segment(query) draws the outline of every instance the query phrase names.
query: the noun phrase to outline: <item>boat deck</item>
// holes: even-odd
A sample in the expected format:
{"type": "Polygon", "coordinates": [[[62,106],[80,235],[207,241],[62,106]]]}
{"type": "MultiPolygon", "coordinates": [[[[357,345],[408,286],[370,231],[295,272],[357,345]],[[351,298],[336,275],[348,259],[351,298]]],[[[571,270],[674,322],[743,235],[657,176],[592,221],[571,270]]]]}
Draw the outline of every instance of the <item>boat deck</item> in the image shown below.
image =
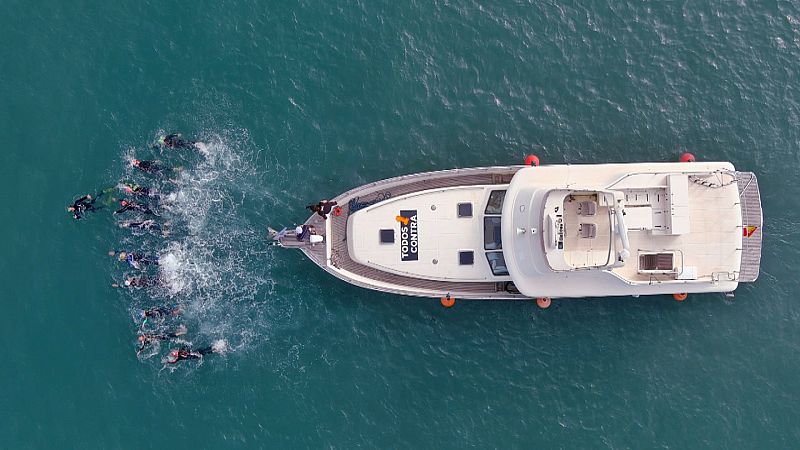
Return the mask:
{"type": "MultiPolygon", "coordinates": [[[[625,279],[635,282],[655,283],[676,280],[681,274],[692,273],[692,279],[712,281],[717,279],[734,280],[739,266],[739,244],[741,240],[741,226],[739,213],[734,202],[736,198],[736,187],[732,185],[710,188],[690,181],[687,186],[688,190],[689,232],[680,234],[666,234],[655,231],[643,231],[629,230],[628,235],[632,252],[634,257],[630,263],[613,271],[625,279]],[[637,262],[640,254],[653,252],[674,252],[674,265],[677,269],[677,273],[660,274],[640,272],[637,262]]],[[[663,216],[668,215],[670,206],[665,204],[660,206],[654,204],[654,210],[664,206],[663,216]]]]}
{"type": "Polygon", "coordinates": [[[751,172],[737,172],[737,179],[742,211],[742,226],[743,232],[741,266],[738,281],[743,282],[752,282],[758,279],[761,255],[763,216],[761,205],[759,186],[755,174],[751,172]]]}
{"type": "MultiPolygon", "coordinates": [[[[350,257],[346,240],[349,215],[369,205],[386,199],[418,191],[459,186],[503,184],[509,183],[514,174],[525,166],[503,166],[482,168],[458,169],[402,176],[368,184],[341,194],[334,199],[343,210],[340,216],[329,215],[330,226],[324,243],[313,245],[307,239],[300,243],[291,235],[281,240],[282,246],[299,248],[316,264],[336,276],[359,286],[376,289],[375,284],[367,284],[365,280],[376,280],[387,286],[383,291],[405,295],[440,297],[449,294],[458,299],[484,299],[507,300],[528,298],[516,292],[512,282],[456,282],[425,280],[385,272],[355,262],[350,257]],[[330,266],[326,257],[326,246],[330,247],[330,266]]],[[[326,225],[321,216],[314,214],[304,223],[314,226],[318,234],[325,234],[326,225]]]]}

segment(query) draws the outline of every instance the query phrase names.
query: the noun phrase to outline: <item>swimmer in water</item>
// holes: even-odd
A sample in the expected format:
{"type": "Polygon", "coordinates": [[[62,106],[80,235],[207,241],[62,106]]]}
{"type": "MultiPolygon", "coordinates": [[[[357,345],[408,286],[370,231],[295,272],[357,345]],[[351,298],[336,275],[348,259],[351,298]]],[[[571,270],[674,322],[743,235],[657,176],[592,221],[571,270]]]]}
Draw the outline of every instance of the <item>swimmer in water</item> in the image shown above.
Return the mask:
{"type": "Polygon", "coordinates": [[[94,204],[99,197],[102,196],[102,193],[96,197],[92,197],[92,196],[88,194],[81,197],[73,202],[73,204],[68,207],[67,210],[72,213],[74,219],[79,220],[82,218],[84,213],[89,211],[93,212],[103,208],[94,206],[94,204]]]}
{"type": "Polygon", "coordinates": [[[113,251],[109,251],[109,256],[113,256],[117,255],[120,262],[127,262],[132,267],[138,270],[141,270],[142,266],[152,265],[158,265],[158,257],[151,258],[143,254],[139,253],[123,251],[113,251]]]}
{"type": "Polygon", "coordinates": [[[140,346],[137,352],[137,356],[148,346],[157,342],[167,340],[175,339],[187,333],[187,328],[183,325],[179,325],[174,332],[170,332],[155,334],[149,334],[143,333],[138,336],[138,341],[140,346]]]}
{"type": "Polygon", "coordinates": [[[140,288],[152,286],[157,285],[159,282],[157,278],[153,278],[145,276],[139,276],[135,277],[127,277],[121,285],[117,283],[113,283],[111,286],[117,288],[121,287],[128,288],[140,288]]]}
{"type": "Polygon", "coordinates": [[[144,187],[136,183],[126,181],[121,183],[117,186],[120,190],[129,195],[144,196],[157,196],[157,191],[144,187]]]}
{"type": "Polygon", "coordinates": [[[176,306],[175,308],[159,307],[155,307],[145,310],[140,310],[140,317],[143,321],[142,325],[145,325],[148,320],[152,318],[157,319],[161,319],[170,316],[176,317],[181,315],[182,311],[180,307],[176,306]]]}
{"type": "Polygon", "coordinates": [[[163,226],[158,224],[155,220],[149,219],[148,220],[140,221],[131,220],[119,222],[118,225],[122,228],[135,229],[149,231],[151,230],[160,231],[163,236],[169,235],[169,231],[165,228],[169,225],[166,222],[163,226]]]}
{"type": "Polygon", "coordinates": [[[143,213],[152,215],[157,216],[150,208],[138,202],[131,200],[123,199],[119,201],[121,208],[114,212],[114,215],[123,213],[127,211],[139,211],[143,213]]]}
{"type": "Polygon", "coordinates": [[[197,350],[193,350],[188,347],[183,346],[178,349],[174,349],[170,351],[169,357],[166,362],[170,364],[175,364],[182,360],[201,359],[208,354],[219,353],[223,353],[229,348],[227,344],[224,340],[220,340],[209,346],[201,348],[197,350]]]}
{"type": "Polygon", "coordinates": [[[198,359],[202,359],[205,355],[209,354],[214,353],[213,347],[209,346],[196,350],[192,350],[187,347],[182,347],[178,349],[174,349],[170,351],[169,358],[166,362],[170,364],[175,364],[183,360],[198,359]]]}
{"type": "Polygon", "coordinates": [[[157,149],[169,148],[170,149],[180,149],[182,148],[187,149],[198,148],[198,144],[202,144],[202,142],[191,140],[186,140],[182,139],[182,135],[179,133],[174,133],[172,134],[159,136],[158,141],[151,147],[157,149]]]}
{"type": "Polygon", "coordinates": [[[172,172],[172,169],[168,167],[163,165],[161,161],[155,160],[143,160],[133,159],[131,162],[131,166],[137,168],[142,171],[153,175],[163,175],[172,172]]]}

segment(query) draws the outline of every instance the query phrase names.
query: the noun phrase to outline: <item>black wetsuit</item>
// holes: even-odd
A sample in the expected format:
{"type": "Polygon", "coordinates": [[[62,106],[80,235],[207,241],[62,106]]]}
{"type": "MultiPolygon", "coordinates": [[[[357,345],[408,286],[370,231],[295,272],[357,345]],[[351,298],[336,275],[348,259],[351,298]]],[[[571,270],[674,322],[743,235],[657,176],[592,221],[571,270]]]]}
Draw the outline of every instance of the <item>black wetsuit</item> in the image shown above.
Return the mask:
{"type": "Polygon", "coordinates": [[[159,285],[160,281],[158,277],[139,276],[137,277],[131,277],[126,279],[123,283],[121,287],[134,288],[141,288],[159,285]]]}
{"type": "Polygon", "coordinates": [[[157,257],[153,259],[147,257],[146,255],[137,253],[127,253],[126,261],[131,265],[135,267],[136,264],[148,265],[153,264],[158,265],[158,259],[157,257]]]}
{"type": "Polygon", "coordinates": [[[194,352],[186,348],[179,349],[176,358],[167,362],[171,364],[175,364],[180,361],[185,360],[196,359],[200,359],[204,356],[202,354],[194,352]]]}
{"type": "Polygon", "coordinates": [[[171,169],[163,165],[162,165],[160,161],[152,160],[139,161],[139,162],[135,167],[147,173],[158,175],[171,171],[171,169]]]}
{"type": "Polygon", "coordinates": [[[149,207],[133,201],[128,201],[126,205],[113,213],[118,214],[123,213],[127,211],[139,211],[145,214],[156,215],[149,207]]]}
{"type": "Polygon", "coordinates": [[[130,228],[141,229],[145,230],[156,229],[156,230],[160,229],[160,225],[153,220],[147,220],[141,221],[136,222],[132,221],[126,222],[120,222],[120,226],[124,228],[130,228]]]}
{"type": "Polygon", "coordinates": [[[214,353],[214,350],[212,346],[208,346],[197,350],[196,353],[197,353],[204,356],[205,355],[209,354],[214,353]]]}
{"type": "Polygon", "coordinates": [[[213,346],[209,346],[196,350],[192,350],[185,347],[179,348],[176,358],[167,362],[171,364],[175,364],[180,361],[184,360],[197,359],[202,359],[205,355],[209,354],[214,353],[213,346]]]}
{"type": "Polygon", "coordinates": [[[196,141],[189,140],[185,140],[180,138],[180,134],[172,134],[165,136],[164,141],[165,147],[170,148],[193,148],[196,141]]]}
{"type": "Polygon", "coordinates": [[[166,332],[168,333],[154,334],[144,334],[140,335],[145,339],[140,339],[141,344],[137,352],[138,353],[142,351],[149,345],[155,342],[160,341],[171,339],[174,339],[180,336],[180,335],[174,332],[166,332]]]}
{"type": "Polygon", "coordinates": [[[121,185],[123,191],[129,194],[134,195],[140,196],[142,195],[147,196],[151,196],[151,190],[145,187],[135,184],[126,183],[121,185]]]}
{"type": "Polygon", "coordinates": [[[143,310],[143,316],[147,318],[148,317],[160,317],[169,315],[173,314],[175,310],[164,307],[157,307],[146,310],[143,310]]]}
{"type": "Polygon", "coordinates": [[[73,216],[76,220],[81,219],[83,214],[88,211],[96,211],[100,208],[94,206],[95,201],[102,195],[102,193],[92,199],[88,194],[78,199],[71,205],[73,216]]]}

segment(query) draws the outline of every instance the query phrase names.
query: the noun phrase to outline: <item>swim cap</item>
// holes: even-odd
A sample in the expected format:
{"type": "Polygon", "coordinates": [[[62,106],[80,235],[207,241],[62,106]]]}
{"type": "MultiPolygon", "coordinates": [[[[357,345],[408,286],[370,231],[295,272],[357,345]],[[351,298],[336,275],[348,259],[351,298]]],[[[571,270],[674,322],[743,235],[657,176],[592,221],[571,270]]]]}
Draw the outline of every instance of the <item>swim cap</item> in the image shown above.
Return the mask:
{"type": "Polygon", "coordinates": [[[131,281],[130,279],[126,279],[124,282],[125,287],[126,286],[130,286],[131,285],[131,281]]]}
{"type": "Polygon", "coordinates": [[[133,164],[131,165],[138,166],[140,163],[141,162],[137,159],[133,159],[131,163],[133,164]]]}
{"type": "Polygon", "coordinates": [[[165,135],[164,137],[163,135],[158,138],[158,143],[163,144],[165,143],[165,135]]]}
{"type": "Polygon", "coordinates": [[[126,206],[130,203],[126,200],[120,200],[120,204],[123,206],[126,206]]]}
{"type": "Polygon", "coordinates": [[[121,252],[120,252],[118,257],[120,261],[122,261],[126,259],[127,255],[127,253],[123,251],[121,252]]]}
{"type": "Polygon", "coordinates": [[[140,342],[144,342],[146,338],[145,337],[144,335],[139,335],[138,337],[138,341],[140,342]]]}
{"type": "Polygon", "coordinates": [[[177,350],[173,350],[170,352],[170,356],[177,358],[179,355],[179,351],[177,350]]]}

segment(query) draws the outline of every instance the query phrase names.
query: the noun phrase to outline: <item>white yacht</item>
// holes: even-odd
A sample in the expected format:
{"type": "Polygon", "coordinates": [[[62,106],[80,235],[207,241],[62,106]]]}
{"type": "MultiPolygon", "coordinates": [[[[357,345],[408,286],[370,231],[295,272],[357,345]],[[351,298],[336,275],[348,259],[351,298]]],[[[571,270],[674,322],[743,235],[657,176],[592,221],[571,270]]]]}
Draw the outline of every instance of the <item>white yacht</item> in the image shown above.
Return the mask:
{"type": "Polygon", "coordinates": [[[325,220],[317,214],[311,216],[300,230],[273,234],[277,244],[301,249],[313,262],[340,279],[362,287],[403,295],[443,298],[451,306],[454,299],[515,299],[536,298],[548,305],[551,298],[672,294],[680,301],[690,293],[733,292],[740,282],[754,282],[759,274],[762,231],[762,214],[757,179],[753,173],[738,171],[728,162],[678,162],[674,163],[643,163],[491,167],[449,170],[408,175],[370,183],[334,197],[337,204],[325,220]]]}

